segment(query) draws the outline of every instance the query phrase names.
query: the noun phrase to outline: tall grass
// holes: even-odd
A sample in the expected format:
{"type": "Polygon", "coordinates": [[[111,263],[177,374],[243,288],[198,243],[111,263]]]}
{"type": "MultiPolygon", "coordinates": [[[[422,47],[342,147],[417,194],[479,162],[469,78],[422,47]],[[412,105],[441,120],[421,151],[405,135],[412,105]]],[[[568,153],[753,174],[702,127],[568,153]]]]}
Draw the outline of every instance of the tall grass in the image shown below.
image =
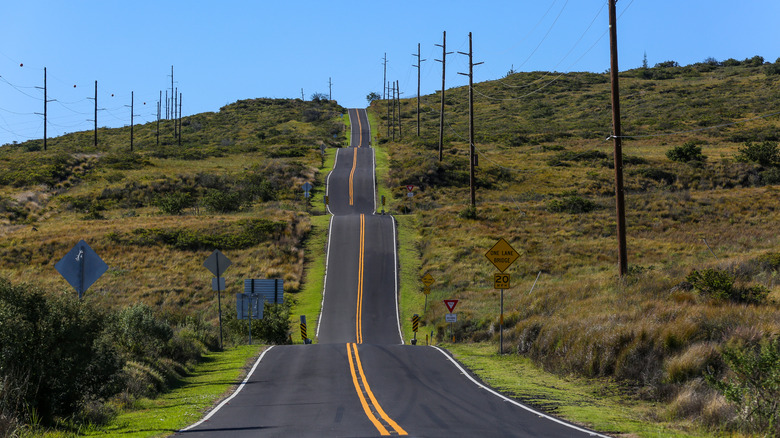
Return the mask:
{"type": "MultiPolygon", "coordinates": [[[[608,107],[609,83],[606,75],[571,73],[545,87],[532,99],[503,100],[477,99],[475,119],[480,160],[477,172],[477,209],[465,214],[469,202],[467,161],[465,88],[448,91],[448,131],[443,164],[432,146],[438,134],[437,97],[428,95],[421,140],[411,135],[396,143],[380,137],[388,151],[390,168],[386,183],[397,202],[403,202],[403,184],[415,184],[421,188],[415,199],[416,246],[422,262],[416,277],[429,271],[437,280],[430,298],[434,303],[446,298],[459,298],[456,341],[498,341],[498,291],[492,289],[493,268],[483,254],[500,237],[507,239],[522,255],[509,269],[513,287],[505,293],[505,340],[512,352],[529,357],[552,372],[617,378],[642,397],[679,406],[659,414],[698,420],[712,426],[735,427],[735,410],[702,381],[709,368],[729,378],[721,356],[724,346],[746,336],[769,337],[780,332],[778,267],[760,260],[772,260],[777,252],[777,187],[763,178],[761,163],[742,163],[747,141],[780,141],[777,129],[771,121],[762,118],[724,128],[685,134],[625,140],[625,172],[630,275],[618,279],[611,155],[602,135],[610,130],[608,107]],[[719,268],[735,276],[734,290],[768,290],[768,299],[749,304],[718,300],[700,293],[685,280],[692,272],[719,268]],[[678,162],[668,159],[666,152],[684,144],[700,145],[707,161],[678,162]],[[528,292],[541,271],[534,293],[528,292]]],[[[670,132],[714,125],[772,111],[764,102],[780,78],[766,75],[762,68],[746,66],[719,67],[705,73],[697,66],[671,68],[662,79],[648,79],[635,71],[623,73],[626,133],[637,134],[670,132]],[[735,93],[722,95],[721,86],[735,93]]],[[[502,84],[536,87],[543,73],[522,73],[476,85],[482,95],[510,98],[515,91],[502,84]]],[[[442,337],[446,330],[441,306],[431,306],[422,319],[442,337]]],[[[380,122],[379,135],[386,133],[384,101],[373,102],[371,111],[380,122]]],[[[415,130],[411,118],[402,117],[406,134],[415,130]]],[[[413,114],[413,100],[401,104],[403,113],[413,114]]]]}

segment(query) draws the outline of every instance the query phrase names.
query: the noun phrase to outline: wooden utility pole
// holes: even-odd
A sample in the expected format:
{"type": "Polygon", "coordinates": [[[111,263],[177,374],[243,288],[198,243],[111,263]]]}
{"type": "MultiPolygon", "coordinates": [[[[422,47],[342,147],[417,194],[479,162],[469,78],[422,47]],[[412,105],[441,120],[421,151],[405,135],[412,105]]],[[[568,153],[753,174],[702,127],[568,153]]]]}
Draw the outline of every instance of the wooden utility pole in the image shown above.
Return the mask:
{"type": "Polygon", "coordinates": [[[133,137],[134,119],[134,92],[131,91],[131,103],[130,107],[131,111],[131,115],[130,136],[130,150],[132,153],[133,149],[133,143],[134,135],[133,137]]]}
{"type": "Polygon", "coordinates": [[[98,108],[97,99],[98,83],[99,82],[95,81],[95,87],[94,98],[89,98],[89,97],[86,99],[93,100],[94,100],[94,119],[91,121],[94,121],[94,145],[96,148],[98,143],[97,126],[97,118],[98,108]]]}
{"type": "Polygon", "coordinates": [[[156,144],[159,148],[159,132],[161,115],[162,105],[162,92],[161,90],[159,94],[160,94],[157,107],[157,113],[156,134],[156,144]]]}
{"type": "Polygon", "coordinates": [[[439,143],[438,147],[439,153],[439,161],[441,162],[443,158],[443,144],[444,122],[445,96],[445,84],[446,62],[446,55],[454,52],[446,52],[446,31],[443,31],[443,42],[442,45],[436,44],[436,46],[442,47],[442,59],[437,61],[442,63],[442,77],[441,100],[440,115],[439,138],[439,143]]]}
{"type": "Polygon", "coordinates": [[[181,146],[181,131],[182,111],[181,113],[182,105],[182,95],[183,94],[179,93],[179,98],[178,102],[179,106],[178,115],[178,145],[181,146]]]}
{"type": "Polygon", "coordinates": [[[474,135],[473,106],[473,66],[481,64],[484,62],[473,63],[472,33],[470,31],[469,36],[469,53],[459,52],[458,53],[469,56],[469,74],[461,73],[458,74],[469,76],[469,135],[470,151],[469,155],[470,159],[470,199],[472,208],[476,208],[475,195],[475,164],[476,160],[475,156],[474,135]]]}
{"type": "Polygon", "coordinates": [[[398,121],[399,141],[403,140],[402,139],[402,127],[401,114],[400,93],[400,87],[399,82],[400,81],[396,80],[396,100],[398,107],[398,121]]]}
{"type": "MultiPolygon", "coordinates": [[[[387,138],[389,139],[391,135],[391,128],[392,124],[391,117],[391,100],[389,99],[389,95],[390,83],[388,82],[385,87],[385,95],[386,93],[385,99],[387,103],[387,138]]],[[[393,101],[393,105],[394,107],[394,103],[393,101]]]]}
{"type": "Polygon", "coordinates": [[[386,100],[388,99],[388,93],[389,85],[386,78],[387,56],[386,51],[384,54],[384,60],[383,64],[384,68],[383,79],[383,99],[386,100]]]}
{"type": "Polygon", "coordinates": [[[395,141],[395,131],[396,109],[396,91],[395,84],[396,83],[392,82],[392,122],[393,126],[392,133],[392,141],[395,141]]]}
{"type": "Polygon", "coordinates": [[[616,23],[616,0],[609,0],[609,20],[611,65],[610,69],[611,83],[613,128],[615,181],[617,224],[619,269],[619,274],[621,278],[628,272],[624,194],[622,148],[620,116],[618,53],[616,23]]]}
{"type": "Polygon", "coordinates": [[[173,106],[172,120],[173,122],[173,131],[174,141],[178,135],[178,130],[177,126],[178,120],[178,115],[177,111],[178,105],[178,88],[176,87],[174,91],[174,95],[172,96],[173,106]]]}
{"type": "Polygon", "coordinates": [[[421,63],[427,59],[421,59],[420,47],[420,43],[418,43],[418,47],[417,54],[411,54],[417,57],[417,64],[412,66],[417,68],[417,114],[417,129],[416,133],[419,138],[420,134],[420,93],[421,71],[421,63]]]}
{"type": "MultiPolygon", "coordinates": [[[[43,115],[44,121],[43,127],[44,131],[43,142],[43,148],[45,152],[47,149],[47,105],[48,101],[47,96],[47,70],[44,66],[44,86],[42,87],[44,94],[44,100],[43,98],[44,106],[44,110],[43,114],[39,113],[34,113],[36,114],[43,115]]],[[[41,87],[37,87],[35,88],[41,89],[41,87]]]]}
{"type": "Polygon", "coordinates": [[[173,116],[175,106],[173,104],[175,90],[174,89],[174,67],[172,64],[171,69],[171,88],[170,105],[168,105],[167,97],[166,100],[166,106],[168,106],[169,107],[168,114],[167,118],[170,119],[174,118],[174,114],[173,116]]]}

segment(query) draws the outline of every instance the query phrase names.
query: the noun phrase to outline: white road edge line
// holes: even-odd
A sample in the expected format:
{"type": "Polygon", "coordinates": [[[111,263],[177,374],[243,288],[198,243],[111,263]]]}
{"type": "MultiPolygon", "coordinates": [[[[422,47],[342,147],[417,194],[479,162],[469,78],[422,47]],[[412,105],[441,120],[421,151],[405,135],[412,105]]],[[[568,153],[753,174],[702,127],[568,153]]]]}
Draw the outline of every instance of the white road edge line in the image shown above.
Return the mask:
{"type": "Polygon", "coordinates": [[[610,437],[579,427],[543,413],[529,407],[523,404],[505,396],[479,382],[475,379],[456,361],[448,354],[440,348],[436,346],[431,346],[442,354],[453,364],[470,380],[476,385],[481,388],[500,398],[525,410],[544,418],[575,430],[588,434],[591,436],[603,438],[610,438],[610,437]]]}
{"type": "Polygon", "coordinates": [[[233,398],[237,396],[246,384],[267,352],[271,350],[274,346],[270,346],[262,352],[257,360],[245,378],[235,391],[234,393],[224,400],[212,410],[202,419],[191,425],[178,431],[178,432],[182,432],[190,430],[198,426],[207,421],[223,407],[230,402],[233,398]]]}
{"type": "Polygon", "coordinates": [[[328,237],[328,243],[326,253],[325,270],[323,282],[322,299],[320,309],[320,313],[318,319],[317,328],[314,336],[318,338],[320,330],[322,318],[324,312],[325,294],[327,282],[328,273],[329,257],[331,253],[330,247],[332,240],[333,219],[335,216],[331,214],[331,217],[329,222],[328,237]]]}
{"type": "Polygon", "coordinates": [[[398,273],[398,254],[397,247],[398,245],[396,233],[396,225],[397,223],[393,215],[389,215],[392,219],[393,223],[393,244],[395,260],[394,272],[395,288],[395,293],[396,315],[398,328],[399,332],[399,336],[401,341],[400,345],[404,345],[405,343],[402,331],[400,319],[399,300],[398,273]]]}

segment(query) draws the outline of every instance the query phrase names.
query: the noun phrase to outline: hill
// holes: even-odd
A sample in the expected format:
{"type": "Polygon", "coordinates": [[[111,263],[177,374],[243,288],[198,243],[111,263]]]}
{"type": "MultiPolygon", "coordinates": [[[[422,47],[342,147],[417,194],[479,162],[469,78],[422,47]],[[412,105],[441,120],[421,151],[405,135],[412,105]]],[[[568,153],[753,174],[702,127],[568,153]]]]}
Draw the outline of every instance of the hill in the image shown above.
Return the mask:
{"type": "MultiPolygon", "coordinates": [[[[459,299],[455,341],[499,342],[499,291],[493,289],[494,268],[484,255],[499,238],[506,238],[522,255],[509,270],[512,288],[505,292],[504,338],[506,351],[531,358],[546,369],[559,373],[617,379],[639,397],[664,403],[653,414],[656,418],[692,421],[696,424],[760,430],[778,417],[768,400],[777,399],[777,381],[761,380],[778,371],[776,365],[763,368],[752,383],[743,373],[747,363],[778,356],[780,255],[777,234],[780,167],[777,97],[780,92],[780,63],[765,63],[757,57],[742,61],[708,62],[683,67],[671,62],[621,73],[629,274],[618,278],[612,151],[609,74],[536,72],[511,74],[499,80],[475,84],[475,145],[478,152],[476,209],[470,209],[467,87],[446,90],[444,160],[438,161],[439,94],[422,97],[421,136],[416,136],[416,99],[400,101],[402,131],[390,136],[387,101],[374,101],[370,109],[378,122],[378,142],[390,155],[389,184],[399,213],[410,209],[418,235],[416,246],[422,262],[417,279],[429,272],[436,280],[428,302],[451,298],[459,299]],[[405,185],[415,185],[415,197],[407,199],[405,185]]],[[[445,339],[444,306],[434,303],[421,318],[441,341],[445,339]]],[[[417,281],[407,293],[417,294],[417,281]]]]}
{"type": "Polygon", "coordinates": [[[238,284],[242,278],[284,278],[286,292],[299,291],[303,261],[302,241],[310,227],[300,185],[313,180],[321,167],[320,146],[329,147],[343,143],[342,108],[333,102],[317,101],[254,99],[229,104],[216,113],[204,113],[182,119],[181,146],[173,136],[172,121],[162,121],[159,146],[156,122],[134,127],[134,151],[129,151],[130,128],[98,130],[98,147],[93,146],[93,132],[80,132],[48,140],[48,150],[43,152],[41,140],[0,148],[0,214],[3,219],[0,234],[0,274],[14,281],[33,281],[52,291],[69,289],[52,267],[81,237],[86,240],[111,267],[89,293],[89,298],[112,306],[142,302],[168,309],[181,309],[195,313],[213,305],[208,272],[200,266],[215,246],[224,249],[233,261],[232,282],[238,284]]]}

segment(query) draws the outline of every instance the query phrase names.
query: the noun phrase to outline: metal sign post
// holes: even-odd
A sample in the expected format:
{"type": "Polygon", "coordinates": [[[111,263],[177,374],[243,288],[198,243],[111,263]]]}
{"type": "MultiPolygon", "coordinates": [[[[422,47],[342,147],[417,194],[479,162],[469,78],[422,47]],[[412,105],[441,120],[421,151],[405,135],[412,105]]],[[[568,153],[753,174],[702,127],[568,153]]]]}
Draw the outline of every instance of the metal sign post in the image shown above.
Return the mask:
{"type": "Polygon", "coordinates": [[[218,307],[218,311],[220,334],[220,350],[224,349],[223,348],[222,312],[221,309],[221,292],[223,283],[219,280],[222,273],[233,263],[218,250],[215,250],[206,260],[203,265],[205,267],[217,277],[218,307]]]}
{"type": "Polygon", "coordinates": [[[510,278],[509,274],[502,273],[520,256],[507,241],[502,238],[492,247],[491,247],[485,255],[501,273],[494,275],[494,288],[501,290],[500,299],[500,316],[499,325],[500,339],[499,354],[503,354],[503,302],[504,290],[509,288],[510,278]]]}

